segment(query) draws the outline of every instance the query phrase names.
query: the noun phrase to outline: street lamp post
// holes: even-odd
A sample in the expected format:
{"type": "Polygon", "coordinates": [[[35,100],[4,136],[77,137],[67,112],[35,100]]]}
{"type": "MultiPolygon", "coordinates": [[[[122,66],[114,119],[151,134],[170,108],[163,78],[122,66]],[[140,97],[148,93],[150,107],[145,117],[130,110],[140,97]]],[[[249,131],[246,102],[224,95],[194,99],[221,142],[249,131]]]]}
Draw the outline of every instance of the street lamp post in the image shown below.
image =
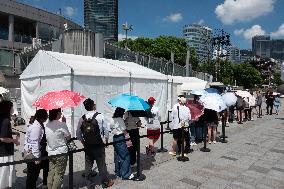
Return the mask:
{"type": "Polygon", "coordinates": [[[131,24],[128,24],[127,22],[122,25],[123,29],[124,31],[125,29],[125,36],[126,34],[125,41],[126,39],[125,45],[127,48],[127,39],[128,31],[132,31],[133,29],[131,24]]]}
{"type": "Polygon", "coordinates": [[[215,72],[216,76],[215,80],[218,81],[218,76],[220,75],[217,73],[221,71],[219,69],[220,65],[220,57],[226,56],[227,55],[223,55],[223,50],[225,45],[226,47],[231,45],[230,42],[230,34],[229,34],[222,29],[217,31],[219,32],[212,38],[212,42],[213,50],[217,45],[217,60],[215,68],[215,72]],[[220,51],[220,56],[219,54],[220,51]]]}

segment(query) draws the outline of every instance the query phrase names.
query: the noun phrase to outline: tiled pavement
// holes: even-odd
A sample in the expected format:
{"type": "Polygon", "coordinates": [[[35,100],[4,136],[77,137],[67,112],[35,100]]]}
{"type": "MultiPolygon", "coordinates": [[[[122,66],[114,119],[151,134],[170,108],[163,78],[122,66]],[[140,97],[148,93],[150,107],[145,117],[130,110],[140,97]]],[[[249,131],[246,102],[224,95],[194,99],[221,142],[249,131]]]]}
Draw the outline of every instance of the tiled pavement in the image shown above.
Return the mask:
{"type": "MultiPolygon", "coordinates": [[[[248,122],[242,125],[232,124],[226,130],[229,142],[225,144],[221,143],[208,145],[212,152],[206,153],[199,151],[202,144],[194,147],[194,152],[190,154],[188,162],[178,162],[175,158],[168,155],[168,153],[157,154],[156,159],[145,156],[144,148],[142,148],[142,161],[143,173],[147,179],[143,181],[128,181],[116,180],[115,185],[111,188],[118,189],[122,188],[126,189],[130,188],[141,189],[177,188],[182,189],[198,188],[203,189],[263,189],[284,189],[284,114],[283,110],[280,115],[264,116],[263,118],[248,122]]],[[[75,184],[74,188],[86,188],[83,177],[81,176],[84,165],[84,153],[75,154],[74,161],[74,180],[75,184]]],[[[21,173],[25,165],[16,165],[18,179],[15,188],[24,188],[25,174],[21,173]]],[[[113,147],[107,148],[107,163],[110,174],[113,174],[113,147]]],[[[171,136],[166,134],[164,138],[166,148],[170,149],[171,136]]],[[[64,185],[67,189],[68,185],[68,166],[67,169],[64,185]]],[[[142,138],[142,147],[146,145],[147,140],[142,138]]],[[[93,183],[98,184],[99,180],[95,178],[93,183]]],[[[18,151],[15,159],[20,159],[18,151]]],[[[102,188],[97,185],[96,188],[102,188]]],[[[145,129],[140,132],[144,133],[145,129]]]]}

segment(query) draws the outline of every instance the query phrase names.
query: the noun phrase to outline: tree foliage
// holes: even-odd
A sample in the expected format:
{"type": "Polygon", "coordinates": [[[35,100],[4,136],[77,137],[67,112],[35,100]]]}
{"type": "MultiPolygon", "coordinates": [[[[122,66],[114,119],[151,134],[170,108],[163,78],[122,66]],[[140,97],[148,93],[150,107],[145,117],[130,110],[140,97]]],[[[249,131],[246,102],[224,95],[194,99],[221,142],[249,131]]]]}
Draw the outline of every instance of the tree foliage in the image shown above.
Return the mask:
{"type": "MultiPolygon", "coordinates": [[[[175,63],[184,66],[185,64],[187,49],[187,44],[185,39],[171,36],[158,36],[160,37],[154,39],[144,38],[138,38],[134,40],[129,39],[126,41],[120,41],[118,45],[123,47],[127,46],[130,50],[138,52],[143,52],[149,55],[151,55],[158,58],[164,58],[168,60],[172,59],[171,58],[171,52],[173,52],[175,56],[175,63]]],[[[193,60],[197,60],[196,55],[193,48],[192,50],[191,48],[192,53],[191,54],[195,55],[196,59],[192,58],[193,60]]],[[[193,62],[196,63],[196,61],[193,62]]]]}

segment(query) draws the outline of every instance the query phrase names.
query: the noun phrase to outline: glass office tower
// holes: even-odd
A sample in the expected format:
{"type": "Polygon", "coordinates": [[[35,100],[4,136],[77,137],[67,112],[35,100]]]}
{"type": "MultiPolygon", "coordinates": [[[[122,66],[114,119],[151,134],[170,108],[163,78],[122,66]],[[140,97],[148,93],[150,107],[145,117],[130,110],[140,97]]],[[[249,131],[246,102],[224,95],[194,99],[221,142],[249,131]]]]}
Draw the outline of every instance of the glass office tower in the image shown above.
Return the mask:
{"type": "Polygon", "coordinates": [[[104,39],[107,41],[117,41],[118,39],[118,0],[84,0],[84,21],[86,29],[90,29],[96,33],[101,33],[104,35],[104,39]]]}

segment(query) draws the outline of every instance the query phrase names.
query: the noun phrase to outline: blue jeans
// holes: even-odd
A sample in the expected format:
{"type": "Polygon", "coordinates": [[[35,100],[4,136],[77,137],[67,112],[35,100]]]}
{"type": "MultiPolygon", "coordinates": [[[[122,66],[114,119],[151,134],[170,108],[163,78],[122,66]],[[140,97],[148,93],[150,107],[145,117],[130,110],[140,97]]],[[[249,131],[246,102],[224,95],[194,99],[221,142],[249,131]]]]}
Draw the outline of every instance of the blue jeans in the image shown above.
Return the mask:
{"type": "MultiPolygon", "coordinates": [[[[128,179],[131,174],[130,157],[129,152],[127,148],[127,146],[125,142],[121,142],[113,144],[114,148],[114,154],[115,172],[116,176],[120,177],[124,179],[128,179]]],[[[113,138],[113,142],[118,142],[116,141],[124,140],[125,138],[124,134],[120,134],[122,135],[114,135],[113,138]]]]}
{"type": "Polygon", "coordinates": [[[190,142],[195,142],[196,134],[196,125],[194,121],[193,123],[192,123],[189,125],[190,129],[190,142]]]}

